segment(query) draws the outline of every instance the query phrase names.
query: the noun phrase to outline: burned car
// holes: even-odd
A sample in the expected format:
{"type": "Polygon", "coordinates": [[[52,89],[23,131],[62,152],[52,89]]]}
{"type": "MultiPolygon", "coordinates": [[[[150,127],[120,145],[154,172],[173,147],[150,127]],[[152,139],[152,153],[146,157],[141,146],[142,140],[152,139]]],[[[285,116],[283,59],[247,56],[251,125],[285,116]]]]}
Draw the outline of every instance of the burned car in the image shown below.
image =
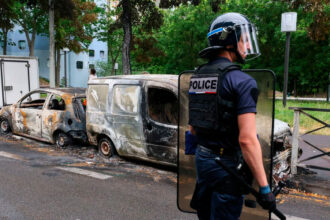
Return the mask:
{"type": "MultiPolygon", "coordinates": [[[[274,122],[274,127],[273,144],[274,150],[273,165],[273,169],[272,173],[273,181],[277,183],[282,180],[286,180],[291,171],[290,169],[291,163],[291,158],[292,146],[291,139],[292,135],[291,130],[289,124],[277,119],[275,119],[274,122]]],[[[302,153],[302,149],[299,149],[299,158],[302,153]]]]}
{"type": "Polygon", "coordinates": [[[85,97],[85,89],[81,88],[58,88],[54,89],[38,89],[30,92],[24,96],[15,104],[3,107],[0,112],[0,128],[2,133],[6,133],[11,130],[14,134],[24,136],[46,142],[55,143],[60,147],[70,144],[72,140],[77,140],[85,142],[87,140],[86,129],[86,123],[85,110],[83,104],[85,97]]]}
{"type": "Polygon", "coordinates": [[[89,142],[94,145],[98,145],[100,154],[106,157],[111,157],[114,153],[121,156],[132,157],[155,162],[170,165],[176,165],[177,145],[177,122],[178,116],[177,109],[178,101],[177,96],[178,88],[177,90],[178,75],[128,75],[126,76],[117,76],[93,79],[89,81],[87,96],[86,126],[89,142]]]}

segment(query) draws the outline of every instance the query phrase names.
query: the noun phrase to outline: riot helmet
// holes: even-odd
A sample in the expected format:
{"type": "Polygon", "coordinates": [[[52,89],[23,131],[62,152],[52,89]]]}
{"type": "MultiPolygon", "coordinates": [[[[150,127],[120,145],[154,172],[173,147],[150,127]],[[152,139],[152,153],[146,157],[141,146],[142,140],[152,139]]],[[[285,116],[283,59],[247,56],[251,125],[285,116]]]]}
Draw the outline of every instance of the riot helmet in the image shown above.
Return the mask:
{"type": "Polygon", "coordinates": [[[210,59],[215,56],[216,56],[220,49],[225,49],[234,52],[236,55],[238,62],[242,63],[246,60],[252,59],[260,55],[260,51],[258,45],[255,26],[249,21],[247,17],[241,14],[237,13],[226,13],[219,16],[211,23],[207,36],[208,42],[208,47],[202,50],[199,54],[202,58],[206,58],[210,59]],[[231,45],[234,47],[226,47],[231,45]]]}

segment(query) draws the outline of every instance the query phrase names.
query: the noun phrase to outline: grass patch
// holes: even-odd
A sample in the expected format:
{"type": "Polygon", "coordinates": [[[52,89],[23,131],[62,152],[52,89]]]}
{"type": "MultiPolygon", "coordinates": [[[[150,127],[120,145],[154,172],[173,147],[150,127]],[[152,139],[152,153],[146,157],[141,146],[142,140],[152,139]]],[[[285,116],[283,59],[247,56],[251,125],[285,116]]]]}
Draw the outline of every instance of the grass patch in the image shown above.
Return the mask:
{"type": "MultiPolygon", "coordinates": [[[[294,111],[287,108],[291,107],[302,107],[326,109],[330,109],[330,102],[319,102],[305,101],[301,101],[287,100],[287,104],[286,108],[283,107],[282,100],[275,100],[275,118],[286,122],[291,126],[289,127],[293,127],[294,115],[294,111]]],[[[304,133],[311,130],[324,126],[316,121],[303,114],[300,114],[300,133],[304,133]]],[[[309,111],[305,111],[309,114],[313,116],[326,123],[330,123],[330,112],[309,111]]],[[[325,128],[318,131],[311,133],[313,134],[326,135],[330,135],[330,128],[325,128]]]]}

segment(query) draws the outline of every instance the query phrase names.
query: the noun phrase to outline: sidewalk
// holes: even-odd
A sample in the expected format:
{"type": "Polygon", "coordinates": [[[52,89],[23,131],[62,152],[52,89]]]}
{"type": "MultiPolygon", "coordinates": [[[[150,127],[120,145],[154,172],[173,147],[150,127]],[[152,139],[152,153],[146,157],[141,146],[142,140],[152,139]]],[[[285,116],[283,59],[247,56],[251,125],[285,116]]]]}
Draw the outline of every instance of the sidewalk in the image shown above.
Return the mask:
{"type": "MultiPolygon", "coordinates": [[[[289,187],[297,188],[303,190],[307,192],[315,193],[323,195],[330,196],[330,156],[325,155],[314,159],[301,162],[300,164],[307,165],[312,165],[325,168],[326,170],[314,169],[309,167],[305,168],[298,167],[298,174],[294,176],[289,179],[289,187]]],[[[299,138],[303,139],[326,152],[330,152],[330,136],[320,135],[306,135],[299,138]]],[[[298,160],[298,162],[310,157],[323,153],[318,150],[310,146],[302,140],[299,141],[299,146],[303,151],[302,155],[298,160]]]]}

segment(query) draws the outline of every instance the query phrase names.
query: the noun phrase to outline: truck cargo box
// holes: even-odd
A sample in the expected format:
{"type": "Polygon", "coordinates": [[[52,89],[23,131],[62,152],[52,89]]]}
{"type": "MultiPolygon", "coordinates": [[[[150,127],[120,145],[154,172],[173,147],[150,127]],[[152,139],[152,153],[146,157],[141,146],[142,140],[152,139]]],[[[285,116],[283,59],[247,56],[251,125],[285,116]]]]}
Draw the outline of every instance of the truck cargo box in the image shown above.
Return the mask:
{"type": "Polygon", "coordinates": [[[39,75],[38,58],[34,57],[28,57],[6,56],[0,56],[0,109],[3,106],[12,104],[16,102],[25,94],[29,92],[34,89],[39,88],[39,75]]]}

